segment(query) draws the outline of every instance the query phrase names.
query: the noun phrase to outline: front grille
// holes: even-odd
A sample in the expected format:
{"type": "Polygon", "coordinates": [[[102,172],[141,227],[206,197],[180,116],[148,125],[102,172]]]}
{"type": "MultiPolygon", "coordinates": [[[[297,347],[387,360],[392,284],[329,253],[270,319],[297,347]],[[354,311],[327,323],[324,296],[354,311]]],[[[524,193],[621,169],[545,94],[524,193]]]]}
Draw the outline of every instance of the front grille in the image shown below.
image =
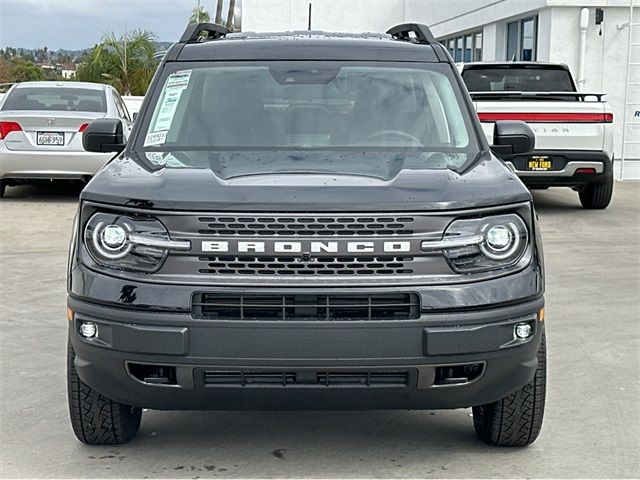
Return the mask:
{"type": "Polygon", "coordinates": [[[289,371],[205,371],[203,375],[204,385],[215,387],[304,387],[405,387],[409,385],[410,373],[406,371],[316,371],[295,372],[289,371]]]}
{"type": "Polygon", "coordinates": [[[300,257],[211,256],[200,256],[199,260],[206,263],[198,271],[203,274],[230,275],[303,275],[307,276],[338,275],[381,275],[410,274],[414,271],[412,267],[413,257],[397,256],[363,257],[335,257],[327,256],[310,258],[307,262],[300,257]]]}
{"type": "Polygon", "coordinates": [[[271,236],[309,236],[313,237],[318,236],[327,237],[344,236],[407,235],[414,233],[413,226],[414,218],[409,216],[402,216],[395,218],[390,216],[249,216],[213,216],[199,217],[200,228],[199,233],[205,235],[271,236]]]}
{"type": "Polygon", "coordinates": [[[339,321],[384,320],[403,320],[419,318],[420,312],[419,296],[414,293],[360,294],[263,294],[253,293],[247,294],[197,293],[193,296],[192,307],[192,317],[203,319],[240,320],[294,320],[339,321]]]}

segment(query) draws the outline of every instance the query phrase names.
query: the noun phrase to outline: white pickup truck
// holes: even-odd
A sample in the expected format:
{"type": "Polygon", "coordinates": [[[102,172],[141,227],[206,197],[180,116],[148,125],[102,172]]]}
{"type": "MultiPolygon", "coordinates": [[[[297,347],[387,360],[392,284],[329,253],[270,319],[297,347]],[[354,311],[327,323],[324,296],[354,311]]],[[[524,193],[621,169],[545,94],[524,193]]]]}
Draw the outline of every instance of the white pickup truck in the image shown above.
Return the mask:
{"type": "Polygon", "coordinates": [[[571,187],[578,192],[582,206],[589,209],[604,209],[609,205],[613,190],[613,115],[609,106],[602,98],[604,94],[578,92],[567,65],[535,62],[477,62],[457,65],[473,101],[485,134],[490,141],[493,137],[494,123],[499,120],[524,120],[534,130],[536,137],[536,148],[532,153],[525,155],[502,155],[503,159],[529,188],[547,188],[551,186],[571,187]]]}

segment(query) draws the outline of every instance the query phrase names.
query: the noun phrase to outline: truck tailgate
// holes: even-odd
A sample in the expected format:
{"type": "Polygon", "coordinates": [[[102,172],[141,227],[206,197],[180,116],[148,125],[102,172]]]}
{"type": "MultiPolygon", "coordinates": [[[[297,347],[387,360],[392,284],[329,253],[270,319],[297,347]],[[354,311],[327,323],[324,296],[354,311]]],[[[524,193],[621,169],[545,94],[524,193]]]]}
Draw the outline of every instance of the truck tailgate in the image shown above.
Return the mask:
{"type": "Polygon", "coordinates": [[[494,122],[498,120],[525,120],[534,131],[536,136],[535,150],[603,150],[605,146],[605,129],[611,125],[612,119],[605,102],[581,102],[540,100],[536,101],[501,101],[475,100],[474,104],[482,125],[483,130],[491,145],[492,141],[494,122]]]}

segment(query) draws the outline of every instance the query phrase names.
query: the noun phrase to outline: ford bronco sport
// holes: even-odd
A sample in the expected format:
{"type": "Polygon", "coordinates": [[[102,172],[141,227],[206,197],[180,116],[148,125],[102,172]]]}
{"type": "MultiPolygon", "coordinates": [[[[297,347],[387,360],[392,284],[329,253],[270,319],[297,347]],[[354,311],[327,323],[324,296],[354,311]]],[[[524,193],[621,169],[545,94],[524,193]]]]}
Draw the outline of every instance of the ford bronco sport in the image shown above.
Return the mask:
{"type": "Polygon", "coordinates": [[[488,444],[523,446],[535,441],[541,427],[545,397],[544,276],[541,241],[530,194],[518,177],[491,152],[518,154],[534,149],[533,131],[522,121],[496,121],[492,147],[487,141],[460,76],[449,55],[424,25],[404,24],[381,34],[360,35],[301,32],[278,34],[233,34],[215,24],[192,25],[167,53],[156,74],[126,146],[119,121],[99,118],[87,127],[82,141],[89,152],[119,152],[82,191],[72,242],[68,274],[68,396],[72,426],[77,437],[87,444],[123,443],[136,436],[144,409],[472,409],[477,435],[488,444]]]}

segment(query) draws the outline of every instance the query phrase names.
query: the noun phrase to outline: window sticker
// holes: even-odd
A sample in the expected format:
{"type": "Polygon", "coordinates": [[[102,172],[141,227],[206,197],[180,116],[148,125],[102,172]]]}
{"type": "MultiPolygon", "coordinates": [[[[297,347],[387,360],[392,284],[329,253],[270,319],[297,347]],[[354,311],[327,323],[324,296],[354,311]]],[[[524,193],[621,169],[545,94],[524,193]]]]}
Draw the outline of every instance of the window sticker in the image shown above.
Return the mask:
{"type": "Polygon", "coordinates": [[[183,71],[178,71],[169,75],[166,86],[166,90],[174,88],[183,90],[187,88],[192,72],[192,70],[181,70],[183,71]]]}
{"type": "Polygon", "coordinates": [[[154,125],[153,131],[158,131],[169,130],[171,126],[182,91],[175,89],[167,90],[162,101],[156,121],[154,125]]]}
{"type": "Polygon", "coordinates": [[[174,117],[182,94],[188,86],[192,70],[184,70],[169,75],[160,101],[156,113],[155,120],[145,141],[145,146],[161,144],[165,142],[167,133],[170,129],[174,117]],[[164,132],[164,136],[154,134],[164,132]]]}
{"type": "Polygon", "coordinates": [[[166,131],[154,132],[147,134],[145,139],[144,146],[148,146],[157,145],[163,144],[166,140],[167,135],[168,131],[164,130],[166,131]]]}

